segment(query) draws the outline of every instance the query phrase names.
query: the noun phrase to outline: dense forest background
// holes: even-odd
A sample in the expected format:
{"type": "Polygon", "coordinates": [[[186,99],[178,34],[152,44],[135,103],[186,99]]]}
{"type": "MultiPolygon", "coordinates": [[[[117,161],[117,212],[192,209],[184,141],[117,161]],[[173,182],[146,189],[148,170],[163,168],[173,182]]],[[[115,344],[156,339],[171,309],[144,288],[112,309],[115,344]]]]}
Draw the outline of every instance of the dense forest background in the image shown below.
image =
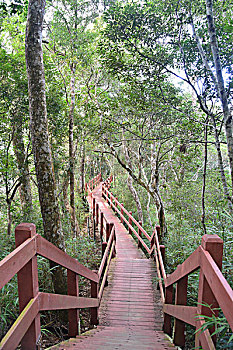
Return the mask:
{"type": "MultiPolygon", "coordinates": [[[[113,173],[112,190],[137,219],[143,222],[143,226],[150,234],[156,224],[160,224],[166,251],[167,272],[171,272],[199,245],[203,234],[218,234],[224,241],[223,273],[232,287],[233,265],[232,225],[233,215],[233,155],[232,108],[233,86],[232,82],[233,56],[232,52],[233,30],[232,0],[132,1],[99,1],[68,0],[46,1],[2,1],[0,5],[0,227],[1,234],[0,253],[1,259],[14,249],[14,227],[21,222],[34,222],[39,233],[93,269],[98,262],[95,249],[97,244],[88,234],[88,208],[85,196],[85,183],[101,171],[103,179],[113,173]],[[39,16],[38,26],[34,29],[35,19],[35,8],[39,16]]],[[[3,335],[18,312],[16,280],[1,290],[1,304],[0,327],[3,335]]],[[[41,259],[39,265],[43,289],[64,292],[60,283],[65,273],[41,259]]],[[[190,295],[195,299],[196,283],[194,275],[190,295]]],[[[44,334],[50,331],[45,327],[52,322],[52,315],[49,321],[45,316],[44,334]]],[[[232,347],[223,340],[222,348],[232,347]]]]}

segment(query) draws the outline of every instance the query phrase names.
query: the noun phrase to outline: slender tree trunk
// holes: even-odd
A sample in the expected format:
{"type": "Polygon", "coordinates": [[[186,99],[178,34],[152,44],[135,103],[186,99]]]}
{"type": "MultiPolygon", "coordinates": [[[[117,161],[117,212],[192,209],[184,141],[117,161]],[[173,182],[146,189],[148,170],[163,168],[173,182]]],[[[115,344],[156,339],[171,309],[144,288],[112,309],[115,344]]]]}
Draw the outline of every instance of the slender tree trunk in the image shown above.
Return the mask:
{"type": "Polygon", "coordinates": [[[30,221],[33,207],[32,200],[31,186],[30,182],[29,169],[28,164],[27,157],[24,144],[23,137],[22,125],[16,125],[15,130],[13,141],[14,151],[16,157],[18,170],[19,170],[20,180],[21,184],[20,189],[20,197],[22,209],[23,213],[24,221],[30,221]]]}
{"type": "Polygon", "coordinates": [[[215,144],[216,149],[217,153],[219,170],[222,184],[223,188],[224,195],[227,201],[228,205],[228,207],[232,215],[233,215],[233,207],[231,197],[229,192],[225,174],[223,161],[222,157],[221,146],[220,144],[218,132],[215,119],[213,115],[211,115],[211,120],[214,128],[215,144]]]}
{"type": "Polygon", "coordinates": [[[62,187],[62,191],[63,201],[65,209],[68,213],[70,212],[70,208],[69,204],[68,195],[69,177],[67,176],[66,175],[64,181],[63,179],[62,187]]]}
{"type": "Polygon", "coordinates": [[[227,142],[228,154],[230,167],[231,177],[231,187],[233,192],[233,143],[232,120],[232,116],[230,111],[229,104],[226,91],[225,89],[222,68],[221,63],[218,46],[216,31],[213,14],[213,0],[206,0],[206,9],[208,25],[208,29],[210,38],[210,44],[214,62],[216,72],[217,84],[217,90],[222,106],[223,113],[224,117],[224,123],[227,142]]]}
{"type": "MultiPolygon", "coordinates": [[[[45,89],[45,82],[42,47],[42,31],[45,8],[45,0],[29,0],[25,47],[26,51],[26,62],[28,79],[29,101],[30,122],[32,139],[32,143],[35,165],[39,193],[39,197],[43,222],[45,238],[58,247],[64,250],[64,244],[57,197],[55,179],[53,168],[51,150],[49,139],[45,89]]],[[[66,289],[66,280],[61,268],[54,268],[56,264],[51,262],[51,267],[53,267],[53,275],[54,288],[56,293],[63,293],[66,289]]]]}
{"type": "Polygon", "coordinates": [[[10,237],[11,233],[12,219],[11,210],[11,202],[10,200],[7,204],[7,212],[8,222],[7,229],[7,233],[10,237]]]}
{"type": "MultiPolygon", "coordinates": [[[[143,213],[141,203],[137,192],[133,185],[133,180],[130,174],[129,173],[127,180],[127,184],[130,191],[136,204],[138,216],[139,222],[140,220],[143,224],[143,213]]],[[[125,141],[123,141],[123,148],[127,164],[132,170],[132,165],[129,154],[129,150],[128,149],[125,141]]]]}
{"type": "Polygon", "coordinates": [[[128,187],[133,197],[136,204],[138,216],[138,220],[142,222],[143,224],[143,213],[141,203],[137,192],[133,185],[132,177],[129,175],[128,174],[127,183],[128,187]]]}
{"type": "Polygon", "coordinates": [[[202,196],[202,215],[201,220],[203,227],[204,233],[207,234],[206,226],[205,221],[205,198],[206,180],[207,161],[208,159],[208,142],[207,144],[208,139],[208,135],[207,133],[208,129],[207,120],[206,123],[204,133],[205,144],[204,149],[204,160],[203,173],[203,177],[202,196]]]}
{"type": "Polygon", "coordinates": [[[152,230],[153,230],[152,219],[151,221],[150,210],[150,204],[151,196],[149,192],[148,194],[147,209],[147,215],[149,222],[150,225],[152,230]]]}
{"type": "Polygon", "coordinates": [[[80,192],[83,198],[84,194],[85,188],[85,144],[83,140],[80,149],[80,153],[81,157],[80,162],[80,173],[79,184],[80,192]]]}
{"type": "Polygon", "coordinates": [[[71,94],[71,98],[69,116],[69,166],[70,188],[70,205],[71,223],[71,227],[73,235],[73,237],[77,237],[78,229],[76,216],[75,209],[75,177],[74,172],[75,168],[74,151],[73,132],[74,126],[74,118],[75,96],[75,66],[73,63],[70,68],[71,68],[71,80],[70,84],[71,94]]]}

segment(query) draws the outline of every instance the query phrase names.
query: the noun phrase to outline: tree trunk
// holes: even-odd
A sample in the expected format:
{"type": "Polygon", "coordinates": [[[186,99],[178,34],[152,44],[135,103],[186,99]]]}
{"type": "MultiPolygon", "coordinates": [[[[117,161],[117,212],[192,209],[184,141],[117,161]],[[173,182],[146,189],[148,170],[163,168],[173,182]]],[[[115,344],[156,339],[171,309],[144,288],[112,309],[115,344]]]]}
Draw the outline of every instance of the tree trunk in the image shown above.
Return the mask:
{"type": "Polygon", "coordinates": [[[80,161],[80,173],[79,184],[80,192],[83,199],[85,188],[85,144],[83,140],[80,149],[81,160],[80,161]]]}
{"type": "MultiPolygon", "coordinates": [[[[42,47],[42,30],[45,7],[45,0],[30,0],[28,7],[28,14],[26,30],[26,40],[25,44],[26,54],[26,62],[28,79],[29,101],[30,124],[31,128],[32,142],[36,173],[38,185],[39,195],[45,238],[58,247],[64,250],[63,236],[56,190],[55,178],[53,169],[51,149],[49,140],[45,88],[45,82],[42,47]]],[[[66,280],[61,268],[56,268],[52,270],[53,276],[54,288],[56,293],[63,293],[66,289],[66,280]]],[[[51,263],[51,267],[55,267],[56,263],[51,263]]]]}
{"type": "MultiPolygon", "coordinates": [[[[138,194],[136,190],[133,186],[133,180],[130,174],[129,173],[127,180],[127,184],[130,191],[136,204],[138,216],[138,220],[142,222],[143,224],[143,213],[141,203],[138,194]]],[[[127,147],[126,142],[124,139],[122,145],[123,145],[123,149],[128,167],[132,169],[132,163],[129,155],[129,151],[127,147]]],[[[123,132],[123,136],[124,138],[124,134],[123,132]]]]}
{"type": "Polygon", "coordinates": [[[7,212],[8,222],[7,229],[7,233],[10,237],[11,233],[12,219],[11,212],[11,202],[10,200],[7,204],[7,212]]]}
{"type": "Polygon", "coordinates": [[[132,177],[129,175],[127,179],[127,184],[130,191],[133,197],[136,204],[138,216],[138,221],[141,221],[143,224],[143,213],[141,203],[137,192],[133,185],[132,177]]]}
{"type": "Polygon", "coordinates": [[[210,38],[210,44],[213,57],[216,74],[217,81],[217,85],[216,87],[222,106],[223,113],[224,117],[224,123],[227,142],[228,154],[230,167],[231,177],[231,187],[233,192],[233,144],[232,121],[232,116],[230,111],[229,104],[226,91],[225,89],[222,68],[221,63],[218,46],[216,31],[213,14],[213,4],[212,0],[206,0],[206,9],[208,25],[208,29],[210,38]]]}
{"type": "Polygon", "coordinates": [[[32,201],[32,197],[30,180],[28,163],[24,145],[23,136],[22,125],[17,124],[15,130],[13,141],[14,151],[16,157],[18,170],[19,170],[20,182],[21,182],[20,191],[20,197],[23,214],[23,218],[24,222],[30,222],[32,219],[31,215],[33,207],[32,201]]]}
{"type": "Polygon", "coordinates": [[[71,80],[70,84],[71,94],[71,98],[69,116],[69,166],[70,188],[70,206],[71,222],[71,226],[73,237],[77,237],[78,229],[76,216],[75,211],[75,181],[74,170],[75,166],[74,153],[73,134],[74,122],[74,118],[75,96],[75,66],[73,63],[70,68],[71,68],[71,80]]]}

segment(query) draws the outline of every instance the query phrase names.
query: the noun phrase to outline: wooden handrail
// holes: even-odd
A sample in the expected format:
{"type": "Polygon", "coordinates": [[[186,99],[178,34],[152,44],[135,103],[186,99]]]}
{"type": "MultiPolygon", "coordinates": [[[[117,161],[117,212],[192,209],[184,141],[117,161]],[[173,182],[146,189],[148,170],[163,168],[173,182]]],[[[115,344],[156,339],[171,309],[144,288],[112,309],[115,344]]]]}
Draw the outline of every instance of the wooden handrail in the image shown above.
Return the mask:
{"type": "MultiPolygon", "coordinates": [[[[76,274],[87,278],[93,283],[99,284],[99,279],[98,275],[58,248],[43,238],[35,232],[35,225],[31,224],[20,224],[15,228],[16,242],[22,242],[18,247],[0,262],[0,266],[1,288],[18,272],[19,294],[19,299],[21,307],[21,313],[13,325],[1,341],[0,345],[0,349],[15,349],[22,339],[22,349],[24,349],[24,344],[30,344],[33,350],[39,335],[32,331],[30,325],[34,323],[41,310],[66,309],[74,309],[87,307],[92,308],[98,308],[99,304],[98,298],[81,298],[78,296],[49,294],[38,292],[38,287],[34,288],[38,283],[38,276],[37,271],[31,270],[31,266],[37,269],[37,265],[31,263],[36,260],[36,255],[40,255],[49,259],[66,268],[76,274]],[[35,282],[29,281],[34,278],[35,282]],[[27,295],[28,302],[25,298],[25,295],[27,295]],[[21,279],[21,272],[23,274],[21,279]],[[28,331],[29,327],[31,331],[28,331]]],[[[36,327],[39,332],[39,327],[36,327]]]]}
{"type": "MultiPolygon", "coordinates": [[[[148,235],[148,234],[143,228],[137,221],[127,210],[118,200],[117,198],[113,196],[113,195],[108,189],[104,183],[103,184],[103,193],[105,198],[114,209],[120,216],[131,230],[133,229],[133,227],[130,223],[122,214],[121,210],[118,209],[118,207],[123,210],[123,211],[132,221],[140,230],[149,241],[151,241],[151,236],[148,235]],[[114,200],[115,204],[114,205],[111,199],[114,200]],[[108,198],[110,197],[111,195],[111,198],[108,198]],[[108,196],[106,195],[109,195],[109,197],[108,196]]],[[[134,229],[134,233],[136,232],[134,229]]]]}
{"type": "MultiPolygon", "coordinates": [[[[233,331],[233,291],[222,274],[221,271],[222,247],[223,241],[216,235],[205,235],[202,239],[202,245],[197,248],[173,273],[167,276],[164,264],[164,251],[165,247],[160,245],[160,229],[157,225],[151,237],[149,236],[139,223],[132,216],[109,190],[109,186],[104,183],[102,187],[102,195],[113,210],[119,214],[122,223],[125,222],[129,229],[130,234],[132,231],[138,239],[138,247],[144,247],[151,257],[154,252],[154,258],[156,265],[162,301],[164,305],[164,330],[172,337],[171,320],[171,316],[175,318],[174,329],[174,344],[180,346],[184,346],[185,340],[184,336],[185,332],[184,323],[188,323],[196,327],[197,331],[203,324],[203,320],[197,315],[204,315],[208,316],[208,308],[203,307],[203,302],[216,307],[220,307],[233,331]],[[187,298],[187,291],[188,275],[194,272],[200,268],[198,305],[196,307],[186,306],[187,298]],[[142,234],[148,239],[151,244],[150,248],[146,245],[141,236],[142,234]],[[173,287],[176,283],[176,292],[175,305],[173,305],[173,287]],[[138,233],[132,225],[132,222],[138,227],[138,233]]],[[[203,332],[197,332],[196,340],[195,344],[197,348],[201,345],[204,350],[211,350],[215,349],[214,340],[211,336],[211,332],[207,329],[203,332]]]]}

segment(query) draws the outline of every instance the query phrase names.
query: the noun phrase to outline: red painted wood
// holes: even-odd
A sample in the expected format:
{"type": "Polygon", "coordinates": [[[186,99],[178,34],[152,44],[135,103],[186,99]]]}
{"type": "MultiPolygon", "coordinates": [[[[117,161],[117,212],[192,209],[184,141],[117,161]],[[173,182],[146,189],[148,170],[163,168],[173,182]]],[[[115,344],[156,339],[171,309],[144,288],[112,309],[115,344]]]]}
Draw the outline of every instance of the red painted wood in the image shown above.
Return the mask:
{"type": "MultiPolygon", "coordinates": [[[[140,228],[139,226],[138,228],[138,235],[140,238],[138,238],[138,248],[141,249],[142,248],[142,244],[140,239],[141,237],[142,239],[142,233],[140,228]]],[[[139,220],[139,224],[141,227],[142,223],[141,220],[140,222],[139,220]]]]}
{"type": "MultiPolygon", "coordinates": [[[[216,310],[219,306],[211,287],[208,283],[205,275],[202,268],[200,270],[199,280],[198,303],[198,314],[209,316],[214,312],[217,317],[218,314],[216,310]],[[210,308],[204,306],[205,303],[212,306],[213,311],[210,310],[210,308]]],[[[217,235],[204,235],[202,238],[202,248],[211,255],[211,256],[220,270],[222,266],[223,242],[217,235]]],[[[195,344],[195,346],[199,346],[200,342],[200,338],[197,333],[195,344]]],[[[210,279],[215,278],[215,273],[210,273],[210,279]]],[[[214,327],[209,330],[211,334],[215,329],[214,327]]],[[[216,337],[213,338],[214,343],[216,343],[216,337]]]]}
{"type": "MultiPolygon", "coordinates": [[[[18,281],[18,285],[19,307],[21,313],[33,297],[34,298],[38,295],[39,289],[38,282],[38,278],[37,257],[33,256],[31,260],[18,272],[17,277],[18,281]]],[[[40,336],[40,317],[39,312],[25,334],[21,341],[21,346],[22,350],[31,350],[36,349],[36,343],[40,336]]],[[[15,239],[16,247],[18,247],[28,239],[36,236],[36,228],[34,224],[21,224],[16,227],[15,232],[15,239]]]]}
{"type": "Polygon", "coordinates": [[[99,222],[99,205],[100,204],[96,203],[96,226],[98,226],[99,222]]]}
{"type": "Polygon", "coordinates": [[[131,230],[132,222],[132,211],[129,212],[129,217],[128,221],[129,223],[128,228],[130,236],[132,233],[132,228],[131,230]]]}
{"type": "MultiPolygon", "coordinates": [[[[77,309],[69,309],[68,312],[69,332],[69,337],[74,337],[79,334],[79,310],[77,309]]],[[[67,272],[67,294],[71,296],[74,296],[79,297],[79,292],[78,275],[72,271],[68,269],[67,272]]]]}
{"type": "Polygon", "coordinates": [[[80,275],[96,282],[98,282],[98,276],[92,271],[78,262],[78,261],[56,247],[51,243],[46,240],[43,237],[39,236],[37,238],[37,252],[38,254],[47,258],[53,261],[74,272],[80,275]]]}
{"type": "Polygon", "coordinates": [[[99,303],[98,299],[94,298],[78,297],[68,295],[64,295],[47,293],[39,293],[40,298],[40,303],[39,303],[41,311],[50,310],[74,309],[85,308],[96,308],[99,304],[99,303]]]}
{"type": "MultiPolygon", "coordinates": [[[[92,325],[97,325],[98,323],[98,307],[94,307],[96,308],[92,308],[90,312],[91,312],[91,317],[90,321],[92,325]]],[[[91,282],[91,298],[96,298],[94,299],[98,298],[98,283],[96,283],[92,281],[91,282]]]]}
{"type": "MultiPolygon", "coordinates": [[[[171,316],[165,312],[164,315],[164,329],[163,327],[164,332],[170,336],[172,336],[171,318],[171,316]]],[[[165,304],[172,304],[173,290],[173,285],[169,285],[165,290],[165,304]]]]}
{"type": "Polygon", "coordinates": [[[197,307],[185,306],[180,305],[164,304],[163,308],[164,312],[174,317],[178,318],[183,321],[194,326],[196,325],[197,307]]]}
{"type": "Polygon", "coordinates": [[[123,209],[123,204],[122,202],[120,208],[121,206],[121,223],[123,223],[123,216],[124,218],[123,209]]]}
{"type": "Polygon", "coordinates": [[[167,277],[165,281],[165,287],[167,287],[175,283],[180,279],[193,272],[199,268],[200,264],[200,247],[199,247],[181,264],[183,265],[178,265],[177,269],[174,272],[168,276],[167,277]]]}
{"type": "Polygon", "coordinates": [[[11,280],[11,279],[18,271],[22,269],[23,266],[29,262],[36,253],[36,236],[33,237],[26,240],[21,244],[12,252],[8,255],[1,261],[0,262],[0,289],[7,283],[11,280]]]}
{"type": "MultiPolygon", "coordinates": [[[[175,304],[178,305],[186,305],[187,303],[187,292],[188,280],[188,276],[186,276],[177,282],[175,304]]],[[[174,328],[174,336],[173,340],[175,345],[182,347],[186,346],[185,345],[185,323],[181,320],[177,318],[175,319],[174,328]]]]}
{"type": "MultiPolygon", "coordinates": [[[[39,310],[38,295],[28,303],[26,307],[15,322],[7,333],[3,338],[0,343],[0,349],[3,350],[11,350],[16,349],[19,344],[21,340],[27,332],[31,327],[30,327],[33,323],[33,321],[37,316],[39,314],[39,310]]],[[[29,350],[29,344],[31,347],[32,345],[31,349],[35,349],[35,344],[30,345],[32,343],[28,343],[28,345],[24,343],[24,347],[26,345],[29,350]]]]}

